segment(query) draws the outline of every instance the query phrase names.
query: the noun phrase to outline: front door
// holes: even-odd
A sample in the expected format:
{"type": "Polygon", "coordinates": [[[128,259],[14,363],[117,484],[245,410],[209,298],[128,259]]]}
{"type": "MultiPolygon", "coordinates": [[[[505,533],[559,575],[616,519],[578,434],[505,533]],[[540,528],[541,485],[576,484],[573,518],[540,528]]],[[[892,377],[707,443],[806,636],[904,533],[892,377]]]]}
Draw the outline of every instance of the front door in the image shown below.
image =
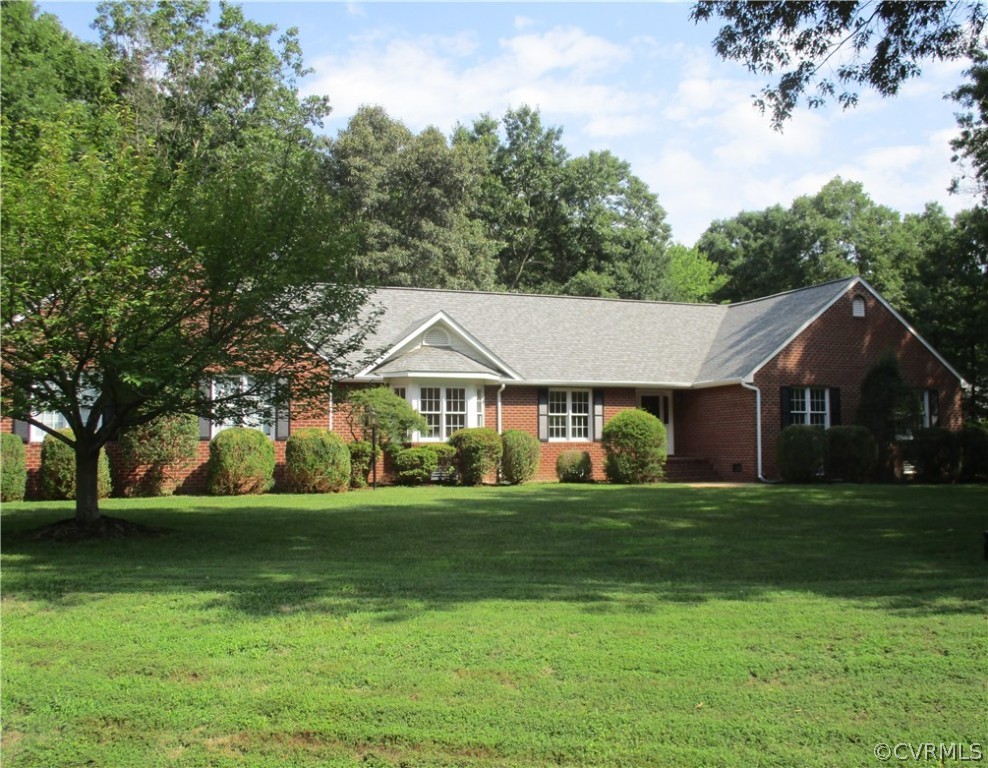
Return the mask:
{"type": "Polygon", "coordinates": [[[672,410],[672,402],[671,391],[655,391],[653,392],[639,392],[639,407],[660,419],[666,427],[667,437],[667,451],[669,455],[674,455],[674,422],[672,410]]]}

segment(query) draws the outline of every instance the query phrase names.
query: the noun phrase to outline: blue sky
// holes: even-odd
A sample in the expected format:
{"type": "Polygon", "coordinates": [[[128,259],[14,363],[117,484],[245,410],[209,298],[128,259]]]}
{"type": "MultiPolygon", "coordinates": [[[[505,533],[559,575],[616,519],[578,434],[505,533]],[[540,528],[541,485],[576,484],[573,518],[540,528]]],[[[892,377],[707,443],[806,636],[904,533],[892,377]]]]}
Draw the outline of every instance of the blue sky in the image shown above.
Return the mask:
{"type": "MultiPolygon", "coordinates": [[[[433,124],[449,135],[457,123],[469,123],[484,112],[499,117],[509,108],[527,104],[540,108],[545,124],[563,127],[563,142],[572,155],[606,149],[630,163],[634,173],[644,179],[666,210],[675,240],[691,245],[711,222],[816,192],[835,175],[861,182],[875,201],[905,213],[921,211],[928,201],[940,202],[950,214],[973,205],[972,198],[945,192],[954,172],[948,140],[956,134],[955,105],[942,96],[962,81],[962,62],[932,64],[893,100],[862,92],[860,106],[847,112],[836,108],[799,112],[780,135],[751,103],[765,80],[748,74],[742,65],[719,61],[710,47],[718,24],[693,25],[688,3],[406,3],[250,2],[243,4],[248,17],[283,28],[298,26],[306,63],[316,71],[303,82],[304,92],[328,94],[334,110],[324,129],[335,136],[361,104],[377,104],[416,131],[433,124]]],[[[69,30],[83,39],[96,39],[90,25],[96,15],[94,3],[44,2],[39,7],[58,16],[69,30]]]]}

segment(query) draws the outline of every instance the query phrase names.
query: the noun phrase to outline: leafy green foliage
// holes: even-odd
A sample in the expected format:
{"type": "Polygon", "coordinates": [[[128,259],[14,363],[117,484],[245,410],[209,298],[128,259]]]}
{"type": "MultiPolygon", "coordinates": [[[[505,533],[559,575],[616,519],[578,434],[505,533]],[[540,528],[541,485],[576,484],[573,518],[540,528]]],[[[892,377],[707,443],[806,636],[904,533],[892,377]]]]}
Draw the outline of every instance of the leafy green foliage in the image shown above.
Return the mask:
{"type": "MultiPolygon", "coordinates": [[[[42,493],[45,499],[62,500],[75,499],[77,494],[77,454],[67,442],[48,433],[42,443],[41,454],[40,477],[42,493]]],[[[112,487],[109,463],[105,450],[100,449],[97,466],[97,492],[99,498],[107,498],[111,495],[112,487]]],[[[67,429],[59,431],[68,439],[72,439],[72,430],[67,429]]]]}
{"type": "Polygon", "coordinates": [[[965,72],[969,80],[954,91],[950,96],[965,110],[956,116],[961,133],[950,142],[955,154],[953,160],[961,165],[963,173],[952,181],[951,192],[966,191],[970,186],[979,195],[981,208],[988,205],[988,50],[981,48],[972,55],[972,66],[965,72]]]}
{"type": "Polygon", "coordinates": [[[520,430],[507,430],[501,435],[502,443],[501,474],[503,480],[513,485],[526,483],[532,479],[537,471],[539,466],[541,451],[540,441],[533,434],[520,430]]]}
{"type": "Polygon", "coordinates": [[[959,436],[962,463],[960,479],[968,482],[980,480],[988,480],[988,425],[981,423],[969,423],[960,431],[959,436]]]}
{"type": "Polygon", "coordinates": [[[606,454],[605,473],[610,482],[637,484],[657,482],[663,478],[667,452],[666,431],[663,422],[653,415],[639,409],[621,411],[603,427],[602,442],[606,454]]]}
{"type": "Polygon", "coordinates": [[[240,495],[265,493],[274,487],[275,452],[273,442],[259,430],[241,427],[230,427],[219,432],[210,443],[210,453],[207,465],[207,485],[210,495],[240,495]]]}
{"type": "Polygon", "coordinates": [[[286,484],[290,493],[323,493],[344,491],[349,488],[351,477],[351,454],[341,437],[325,428],[302,428],[292,432],[286,442],[286,484]]]}
{"type": "Polygon", "coordinates": [[[917,477],[920,481],[934,483],[955,482],[960,475],[962,458],[960,439],[958,433],[944,428],[926,428],[916,430],[907,450],[909,458],[915,466],[917,477]]]}
{"type": "Polygon", "coordinates": [[[486,427],[460,429],[450,437],[449,444],[456,449],[455,464],[458,478],[464,485],[480,485],[496,471],[503,452],[501,439],[496,430],[486,427]]]}
{"type": "Polygon", "coordinates": [[[696,303],[712,301],[714,297],[728,281],[727,274],[718,274],[716,265],[697,249],[675,244],[669,248],[669,269],[663,280],[661,298],[668,301],[696,303]]]}
{"type": "Polygon", "coordinates": [[[592,459],[588,451],[567,450],[558,454],[556,462],[556,476],[561,483],[592,483],[593,475],[592,459]]]}
{"type": "Polygon", "coordinates": [[[349,428],[352,436],[356,438],[362,436],[365,440],[371,437],[372,428],[376,429],[377,437],[380,444],[398,446],[408,440],[411,433],[425,430],[427,426],[426,420],[412,408],[411,404],[388,387],[380,386],[350,390],[347,395],[349,428]]]}
{"type": "Polygon", "coordinates": [[[25,449],[22,439],[16,435],[8,432],[0,433],[0,501],[5,502],[23,501],[25,495],[27,476],[25,449]]]}
{"type": "Polygon", "coordinates": [[[433,474],[438,468],[438,456],[433,446],[424,445],[405,449],[397,453],[394,460],[397,482],[403,485],[421,485],[430,482],[433,474]]]}
{"type": "Polygon", "coordinates": [[[197,418],[186,414],[171,414],[161,416],[150,422],[132,427],[121,434],[118,443],[121,458],[126,465],[141,470],[135,481],[129,480],[122,485],[120,492],[125,496],[156,496],[169,495],[174,492],[176,481],[169,474],[180,462],[195,458],[198,453],[199,435],[197,418]]]}
{"type": "Polygon", "coordinates": [[[371,443],[366,441],[353,441],[346,444],[350,455],[351,467],[350,488],[363,488],[367,486],[373,457],[373,449],[371,443]]]}
{"type": "Polygon", "coordinates": [[[895,95],[906,81],[920,74],[923,63],[967,57],[979,42],[987,14],[982,3],[966,3],[966,14],[957,13],[957,3],[827,2],[822,0],[794,3],[777,0],[770,2],[736,2],[725,0],[702,0],[695,4],[690,16],[697,22],[719,17],[726,22],[714,39],[714,48],[722,58],[740,61],[753,73],[779,76],[776,82],[765,87],[755,103],[771,115],[773,125],[780,128],[803,99],[811,109],[834,99],[845,108],[857,105],[858,95],[854,88],[866,85],[885,97],[895,95]]]}
{"type": "Polygon", "coordinates": [[[829,479],[860,483],[870,480],[878,459],[878,447],[876,439],[867,428],[856,425],[841,425],[828,428],[826,432],[827,441],[826,452],[826,475],[829,479]]]}
{"type": "Polygon", "coordinates": [[[821,426],[794,425],[785,428],[779,435],[776,442],[776,461],[781,476],[786,482],[805,483],[818,481],[823,478],[827,461],[828,439],[826,432],[821,426]]]}
{"type": "Polygon", "coordinates": [[[866,373],[861,383],[859,404],[855,422],[871,430],[878,443],[878,479],[885,481],[894,479],[897,473],[896,443],[899,437],[910,434],[919,426],[920,404],[916,394],[903,380],[900,372],[898,360],[892,352],[882,355],[866,373]]]}

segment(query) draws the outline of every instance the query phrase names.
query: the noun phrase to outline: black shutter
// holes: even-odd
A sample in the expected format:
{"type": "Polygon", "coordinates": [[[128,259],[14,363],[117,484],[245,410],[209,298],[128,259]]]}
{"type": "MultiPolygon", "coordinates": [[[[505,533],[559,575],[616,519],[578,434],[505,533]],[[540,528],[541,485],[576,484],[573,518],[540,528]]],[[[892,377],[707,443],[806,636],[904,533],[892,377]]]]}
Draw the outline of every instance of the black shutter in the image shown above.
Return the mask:
{"type": "Polygon", "coordinates": [[[209,419],[199,416],[199,437],[200,441],[209,441],[211,438],[211,422],[209,419]]]}
{"type": "Polygon", "coordinates": [[[840,388],[829,388],[829,395],[830,417],[830,426],[839,426],[842,425],[840,388]]]}
{"type": "Polygon", "coordinates": [[[780,387],[780,399],[781,421],[781,425],[783,429],[792,424],[791,411],[791,387],[780,387]]]}
{"type": "Polygon", "coordinates": [[[604,390],[597,389],[593,391],[592,395],[593,399],[593,415],[591,437],[592,441],[601,441],[604,422],[604,390]]]}
{"type": "Polygon", "coordinates": [[[549,437],[548,417],[549,401],[548,389],[539,389],[537,393],[538,401],[537,418],[538,416],[538,439],[544,442],[548,441],[549,437]]]}
{"type": "Polygon", "coordinates": [[[14,419],[13,422],[13,433],[22,439],[25,444],[30,441],[30,424],[25,421],[14,419]]]}

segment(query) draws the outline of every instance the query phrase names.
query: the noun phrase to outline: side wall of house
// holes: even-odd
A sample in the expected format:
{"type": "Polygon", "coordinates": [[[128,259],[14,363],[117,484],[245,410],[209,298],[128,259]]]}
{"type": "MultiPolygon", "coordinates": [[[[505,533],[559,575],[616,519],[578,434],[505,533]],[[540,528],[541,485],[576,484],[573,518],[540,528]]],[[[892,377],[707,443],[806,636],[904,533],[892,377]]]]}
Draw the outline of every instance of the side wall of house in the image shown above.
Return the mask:
{"type": "Polygon", "coordinates": [[[763,444],[766,477],[776,477],[775,444],[782,427],[780,388],[792,386],[840,387],[841,419],[842,424],[853,424],[858,406],[861,381],[869,369],[886,351],[893,351],[898,358],[903,379],[916,390],[934,389],[938,391],[940,426],[958,430],[963,425],[961,384],[930,350],[873,295],[861,286],[854,286],[756,374],[755,383],[762,391],[763,444]],[[857,295],[865,301],[864,317],[853,317],[852,302],[857,295]]]}

